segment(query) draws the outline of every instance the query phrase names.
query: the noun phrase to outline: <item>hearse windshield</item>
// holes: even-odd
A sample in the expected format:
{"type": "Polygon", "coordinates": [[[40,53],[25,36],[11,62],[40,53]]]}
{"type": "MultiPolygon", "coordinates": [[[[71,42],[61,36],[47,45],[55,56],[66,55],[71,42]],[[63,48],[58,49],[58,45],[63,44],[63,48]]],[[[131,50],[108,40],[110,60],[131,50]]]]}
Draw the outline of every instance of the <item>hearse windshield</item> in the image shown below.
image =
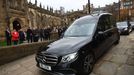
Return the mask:
{"type": "Polygon", "coordinates": [[[64,37],[83,37],[88,36],[92,34],[94,30],[96,22],[97,22],[97,19],[91,16],[86,16],[88,17],[84,17],[75,21],[67,30],[64,35],[64,37]]]}

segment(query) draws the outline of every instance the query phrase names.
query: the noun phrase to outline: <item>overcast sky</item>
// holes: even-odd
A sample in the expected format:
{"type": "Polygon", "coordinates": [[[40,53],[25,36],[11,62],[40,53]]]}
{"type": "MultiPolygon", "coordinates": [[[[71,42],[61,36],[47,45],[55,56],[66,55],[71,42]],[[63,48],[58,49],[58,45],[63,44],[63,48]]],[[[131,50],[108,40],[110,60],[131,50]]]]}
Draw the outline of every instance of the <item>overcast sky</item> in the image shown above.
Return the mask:
{"type": "MultiPolygon", "coordinates": [[[[54,9],[55,10],[60,8],[60,6],[63,6],[67,12],[67,10],[71,10],[74,9],[72,10],[82,9],[83,5],[84,5],[89,1],[87,0],[37,0],[38,4],[38,6],[41,2],[43,6],[44,4],[46,9],[47,5],[53,7],[54,9]]],[[[91,2],[94,6],[95,7],[101,6],[100,7],[107,5],[105,4],[110,4],[114,2],[118,2],[120,0],[90,0],[91,2]]],[[[31,0],[32,3],[35,3],[35,0],[31,0]]]]}

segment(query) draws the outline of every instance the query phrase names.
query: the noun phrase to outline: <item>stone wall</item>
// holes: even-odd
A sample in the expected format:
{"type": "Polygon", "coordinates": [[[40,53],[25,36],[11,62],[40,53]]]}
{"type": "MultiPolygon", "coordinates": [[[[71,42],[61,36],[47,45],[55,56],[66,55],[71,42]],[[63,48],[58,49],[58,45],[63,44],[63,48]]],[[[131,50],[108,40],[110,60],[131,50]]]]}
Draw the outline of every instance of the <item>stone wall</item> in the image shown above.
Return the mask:
{"type": "Polygon", "coordinates": [[[36,53],[38,49],[39,51],[40,47],[46,46],[48,43],[49,42],[39,42],[41,43],[36,43],[21,45],[16,46],[6,47],[0,48],[0,65],[10,62],[14,60],[16,60],[23,57],[28,56],[28,55],[36,53]]]}
{"type": "MultiPolygon", "coordinates": [[[[0,48],[0,65],[10,62],[14,60],[16,60],[23,57],[36,53],[41,47],[46,47],[44,46],[48,45],[49,42],[53,42],[51,41],[47,42],[40,42],[28,44],[24,44],[16,46],[9,46],[0,48]]],[[[51,39],[54,40],[58,39],[58,34],[56,33],[52,33],[51,35],[51,39]]]]}

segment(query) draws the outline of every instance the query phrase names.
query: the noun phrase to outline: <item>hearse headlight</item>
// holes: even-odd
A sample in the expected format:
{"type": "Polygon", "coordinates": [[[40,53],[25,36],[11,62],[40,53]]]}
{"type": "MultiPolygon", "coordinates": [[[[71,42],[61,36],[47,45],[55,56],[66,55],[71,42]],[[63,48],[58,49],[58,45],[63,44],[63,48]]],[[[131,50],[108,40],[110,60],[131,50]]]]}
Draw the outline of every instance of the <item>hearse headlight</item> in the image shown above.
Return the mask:
{"type": "Polygon", "coordinates": [[[128,28],[124,28],[124,30],[128,30],[128,28]]]}
{"type": "Polygon", "coordinates": [[[71,62],[69,61],[76,59],[78,54],[77,55],[77,51],[76,53],[69,54],[65,56],[62,57],[61,63],[71,62]]]}

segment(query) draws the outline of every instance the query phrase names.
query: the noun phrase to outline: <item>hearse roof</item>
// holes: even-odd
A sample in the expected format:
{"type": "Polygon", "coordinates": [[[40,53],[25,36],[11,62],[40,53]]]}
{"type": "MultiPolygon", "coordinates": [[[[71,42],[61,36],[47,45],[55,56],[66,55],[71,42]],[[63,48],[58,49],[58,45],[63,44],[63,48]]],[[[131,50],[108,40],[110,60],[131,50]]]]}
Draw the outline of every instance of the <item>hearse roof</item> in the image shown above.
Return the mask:
{"type": "Polygon", "coordinates": [[[98,20],[101,16],[106,15],[113,15],[109,13],[102,13],[100,14],[93,14],[84,16],[76,20],[88,19],[94,19],[98,20]]]}

